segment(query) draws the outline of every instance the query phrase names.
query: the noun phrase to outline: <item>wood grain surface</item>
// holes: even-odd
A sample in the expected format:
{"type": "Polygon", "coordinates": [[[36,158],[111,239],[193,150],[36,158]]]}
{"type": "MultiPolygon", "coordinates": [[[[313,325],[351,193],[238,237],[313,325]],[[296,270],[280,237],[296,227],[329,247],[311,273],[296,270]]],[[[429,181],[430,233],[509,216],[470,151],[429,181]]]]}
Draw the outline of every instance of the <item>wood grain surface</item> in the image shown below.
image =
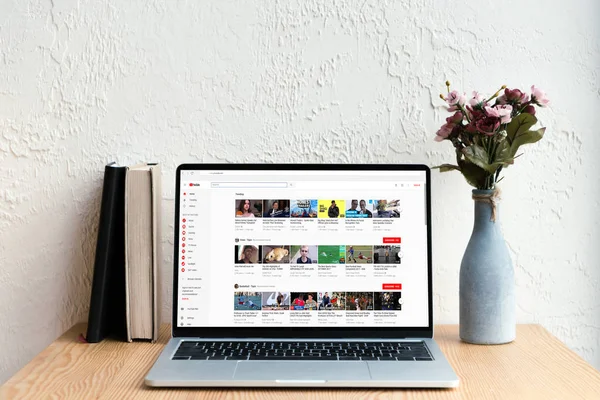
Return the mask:
{"type": "Polygon", "coordinates": [[[126,343],[107,340],[97,344],[80,343],[76,338],[87,330],[85,324],[79,324],[61,336],[0,388],[0,399],[208,399],[213,398],[286,399],[360,399],[389,398],[408,399],[498,398],[507,399],[519,398],[562,399],[573,398],[600,399],[600,373],[539,325],[518,325],[517,340],[511,344],[494,346],[471,345],[459,341],[457,325],[436,325],[435,337],[460,379],[460,386],[455,389],[417,390],[409,389],[359,390],[285,389],[162,389],[144,387],[143,379],[170,336],[170,325],[162,325],[158,343],[139,342],[126,343]]]}

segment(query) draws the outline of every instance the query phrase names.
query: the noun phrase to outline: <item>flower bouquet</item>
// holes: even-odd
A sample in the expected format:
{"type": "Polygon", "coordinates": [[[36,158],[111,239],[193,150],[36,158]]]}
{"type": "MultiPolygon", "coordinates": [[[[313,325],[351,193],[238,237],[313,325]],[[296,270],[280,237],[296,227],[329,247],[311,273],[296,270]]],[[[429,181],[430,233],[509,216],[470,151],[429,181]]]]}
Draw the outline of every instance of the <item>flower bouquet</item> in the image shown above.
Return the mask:
{"type": "Polygon", "coordinates": [[[502,169],[512,164],[522,154],[517,154],[521,145],[538,142],[544,136],[545,128],[530,130],[537,123],[536,106],[545,107],[550,103],[545,93],[534,86],[531,87],[531,94],[527,94],[518,89],[509,89],[504,86],[487,99],[477,92],[473,92],[471,99],[455,90],[450,92],[450,83],[446,82],[448,94],[439,96],[447,102],[449,111],[454,113],[438,131],[435,140],[440,141],[449,140],[456,149],[456,164],[443,164],[437,167],[442,172],[456,170],[461,172],[469,184],[477,189],[490,190],[495,188],[495,184],[501,180],[500,175],[502,169]]]}

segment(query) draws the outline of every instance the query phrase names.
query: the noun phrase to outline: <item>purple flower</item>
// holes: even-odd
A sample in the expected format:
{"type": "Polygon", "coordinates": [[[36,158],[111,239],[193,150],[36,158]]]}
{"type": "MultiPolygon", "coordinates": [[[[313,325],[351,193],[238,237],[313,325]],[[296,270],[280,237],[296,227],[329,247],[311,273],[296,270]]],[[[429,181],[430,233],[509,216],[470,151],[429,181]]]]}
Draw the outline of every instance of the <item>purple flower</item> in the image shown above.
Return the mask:
{"type": "Polygon", "coordinates": [[[497,100],[497,104],[523,104],[529,101],[529,96],[518,89],[513,89],[513,90],[506,88],[503,95],[499,96],[497,100]]]}
{"type": "Polygon", "coordinates": [[[488,116],[483,118],[476,121],[475,126],[478,132],[490,136],[494,135],[498,129],[501,123],[499,117],[488,116]]]}
{"type": "Polygon", "coordinates": [[[463,116],[462,112],[458,111],[456,113],[451,116],[446,118],[447,125],[448,124],[454,124],[452,125],[460,124],[463,120],[464,117],[463,116]]]}
{"type": "Polygon", "coordinates": [[[437,131],[436,136],[434,139],[435,141],[440,142],[447,138],[451,133],[454,128],[455,125],[450,123],[446,123],[437,131]]]}
{"type": "Polygon", "coordinates": [[[523,113],[528,113],[532,115],[535,115],[536,111],[534,106],[533,105],[529,105],[524,108],[523,113]]]}
{"type": "Polygon", "coordinates": [[[471,121],[473,121],[481,118],[485,116],[484,112],[483,112],[479,109],[478,109],[473,106],[466,106],[466,110],[469,117],[471,121]]]}
{"type": "Polygon", "coordinates": [[[535,85],[532,85],[531,90],[532,92],[531,97],[531,101],[535,104],[539,105],[541,107],[546,107],[550,102],[546,95],[546,93],[540,89],[535,87],[535,85]]]}

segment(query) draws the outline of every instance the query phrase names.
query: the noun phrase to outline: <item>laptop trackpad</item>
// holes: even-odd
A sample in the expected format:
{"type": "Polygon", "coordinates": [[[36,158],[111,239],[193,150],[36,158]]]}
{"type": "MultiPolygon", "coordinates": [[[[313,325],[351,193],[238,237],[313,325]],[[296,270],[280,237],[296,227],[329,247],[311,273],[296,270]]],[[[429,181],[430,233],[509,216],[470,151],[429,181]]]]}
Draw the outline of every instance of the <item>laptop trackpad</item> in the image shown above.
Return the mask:
{"type": "Polygon", "coordinates": [[[354,361],[321,362],[305,361],[239,361],[234,377],[235,380],[267,380],[271,381],[280,380],[292,381],[295,380],[301,381],[314,380],[336,381],[343,380],[371,380],[370,373],[366,362],[354,361]]]}

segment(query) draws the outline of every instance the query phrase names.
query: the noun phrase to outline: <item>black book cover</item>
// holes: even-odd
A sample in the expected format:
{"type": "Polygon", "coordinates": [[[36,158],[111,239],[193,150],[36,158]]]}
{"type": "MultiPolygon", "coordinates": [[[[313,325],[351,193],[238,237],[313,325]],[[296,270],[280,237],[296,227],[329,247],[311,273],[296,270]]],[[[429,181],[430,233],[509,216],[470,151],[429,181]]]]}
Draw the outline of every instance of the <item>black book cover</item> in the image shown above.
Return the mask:
{"type": "Polygon", "coordinates": [[[125,180],[127,167],[121,166],[111,163],[105,167],[96,249],[86,341],[90,343],[98,343],[108,336],[127,341],[126,308],[125,267],[125,219],[124,215],[125,203],[125,180]]]}

